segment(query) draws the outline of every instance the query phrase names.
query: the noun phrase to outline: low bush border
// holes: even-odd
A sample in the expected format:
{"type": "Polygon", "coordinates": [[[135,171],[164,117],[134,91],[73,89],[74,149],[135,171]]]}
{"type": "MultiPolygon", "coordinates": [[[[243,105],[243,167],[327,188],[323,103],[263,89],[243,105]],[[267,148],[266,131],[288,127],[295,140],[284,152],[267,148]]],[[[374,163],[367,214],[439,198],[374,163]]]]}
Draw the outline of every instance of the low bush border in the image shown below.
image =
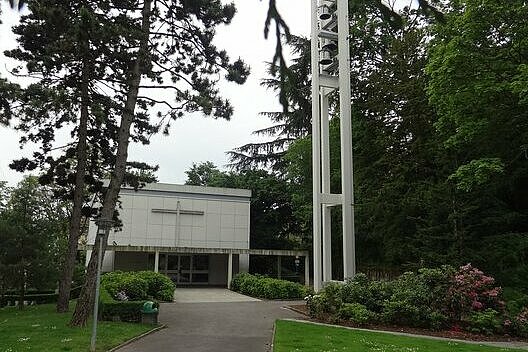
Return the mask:
{"type": "Polygon", "coordinates": [[[231,282],[231,290],[250,296],[265,299],[280,299],[285,300],[292,299],[302,299],[311,293],[311,289],[301,284],[285,280],[282,280],[258,275],[254,275],[247,273],[240,273],[235,276],[231,282]]]}
{"type": "MultiPolygon", "coordinates": [[[[99,303],[99,320],[132,322],[141,322],[141,310],[145,302],[150,300],[126,301],[116,301],[103,286],[101,288],[99,303]]],[[[159,309],[159,303],[155,301],[153,307],[159,309]]]]}
{"type": "MultiPolygon", "coordinates": [[[[52,304],[57,302],[58,298],[58,293],[53,292],[51,293],[29,293],[24,296],[24,301],[29,302],[29,304],[52,304]]],[[[15,305],[20,298],[20,294],[8,294],[0,297],[0,307],[11,305],[15,305]]],[[[78,286],[71,289],[70,296],[71,299],[76,299],[79,297],[82,286],[78,286]]]]}

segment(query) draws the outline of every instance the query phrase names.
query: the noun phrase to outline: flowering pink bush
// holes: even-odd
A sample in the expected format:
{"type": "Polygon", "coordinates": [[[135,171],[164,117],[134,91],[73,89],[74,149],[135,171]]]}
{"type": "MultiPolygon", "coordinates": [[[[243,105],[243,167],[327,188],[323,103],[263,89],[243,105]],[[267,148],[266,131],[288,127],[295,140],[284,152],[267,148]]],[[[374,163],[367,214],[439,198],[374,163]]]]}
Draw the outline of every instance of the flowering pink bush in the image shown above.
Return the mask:
{"type": "Polygon", "coordinates": [[[515,327],[516,331],[516,334],[523,337],[528,337],[528,307],[526,307],[515,317],[514,322],[515,327]]]}
{"type": "Polygon", "coordinates": [[[464,320],[473,312],[483,311],[490,308],[500,312],[504,310],[504,302],[500,300],[501,292],[501,288],[494,286],[495,282],[494,278],[487,276],[480,270],[471,266],[471,263],[460,267],[454,277],[451,285],[447,293],[449,313],[452,318],[456,320],[464,320]]]}

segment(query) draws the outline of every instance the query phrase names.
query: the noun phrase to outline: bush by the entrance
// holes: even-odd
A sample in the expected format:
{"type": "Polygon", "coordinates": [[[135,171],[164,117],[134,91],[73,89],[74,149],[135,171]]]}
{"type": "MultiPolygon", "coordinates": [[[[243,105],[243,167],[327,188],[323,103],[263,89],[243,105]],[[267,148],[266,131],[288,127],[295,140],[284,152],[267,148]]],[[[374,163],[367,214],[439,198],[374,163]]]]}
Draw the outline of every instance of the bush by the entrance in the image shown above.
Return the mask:
{"type": "Polygon", "coordinates": [[[281,280],[247,273],[240,273],[235,276],[231,282],[231,288],[232,290],[249,296],[268,299],[301,299],[310,293],[309,289],[303,285],[285,280],[281,280]]]}
{"type": "Polygon", "coordinates": [[[174,283],[166,276],[162,274],[148,271],[132,272],[125,272],[117,271],[104,274],[101,281],[100,304],[100,319],[105,320],[115,320],[133,322],[141,322],[141,310],[146,301],[154,301],[154,307],[159,309],[159,304],[155,301],[172,301],[174,293],[175,287],[174,283]]]}
{"type": "MultiPolygon", "coordinates": [[[[101,320],[112,321],[137,322],[141,322],[141,310],[146,300],[126,301],[118,301],[113,298],[106,289],[102,286],[100,291],[99,310],[100,311],[99,316],[101,320]]],[[[154,307],[159,308],[159,304],[154,301],[154,307]]]]}
{"type": "Polygon", "coordinates": [[[121,297],[127,297],[129,301],[152,299],[163,301],[172,301],[174,293],[175,287],[174,283],[166,276],[162,274],[149,271],[127,272],[116,271],[105,274],[102,278],[101,284],[115,300],[119,293],[121,297]]]}

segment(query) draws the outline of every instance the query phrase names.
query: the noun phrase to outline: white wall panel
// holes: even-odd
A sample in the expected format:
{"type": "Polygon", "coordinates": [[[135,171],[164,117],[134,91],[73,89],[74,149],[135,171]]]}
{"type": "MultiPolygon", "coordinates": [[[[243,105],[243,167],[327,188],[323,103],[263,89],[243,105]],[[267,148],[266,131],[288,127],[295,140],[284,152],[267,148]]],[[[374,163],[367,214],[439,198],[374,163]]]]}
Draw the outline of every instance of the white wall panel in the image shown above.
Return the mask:
{"type": "Polygon", "coordinates": [[[167,245],[174,246],[175,244],[175,239],[176,241],[175,234],[176,228],[175,226],[163,225],[162,228],[162,239],[163,245],[167,245]]]}
{"type": "Polygon", "coordinates": [[[178,199],[174,197],[164,197],[164,209],[176,210],[177,208],[177,203],[178,199]]]}
{"type": "Polygon", "coordinates": [[[193,200],[192,201],[192,210],[195,211],[205,211],[207,207],[207,201],[205,200],[199,199],[195,199],[193,200]]]}
{"type": "Polygon", "coordinates": [[[206,242],[206,231],[204,227],[194,227],[193,225],[192,230],[192,237],[193,241],[201,241],[206,242]]]}
{"type": "Polygon", "coordinates": [[[191,226],[180,226],[179,235],[180,235],[179,238],[181,240],[191,240],[192,238],[191,226]]]}
{"type": "Polygon", "coordinates": [[[235,222],[234,227],[240,229],[244,229],[247,233],[248,221],[248,216],[246,215],[236,215],[235,218],[235,222]]]}
{"type": "Polygon", "coordinates": [[[163,221],[163,225],[166,225],[175,226],[177,221],[177,216],[176,214],[168,213],[163,213],[162,215],[163,221]]]}
{"type": "Polygon", "coordinates": [[[200,215],[181,214],[180,215],[180,222],[182,226],[192,226],[193,222],[193,217],[198,216],[200,215]]]}
{"type": "Polygon", "coordinates": [[[221,217],[221,228],[229,228],[233,229],[234,228],[235,220],[235,215],[229,214],[222,214],[221,217]]]}
{"type": "Polygon", "coordinates": [[[158,196],[150,196],[152,197],[148,197],[148,209],[163,209],[164,207],[164,201],[162,197],[158,196]]]}
{"type": "Polygon", "coordinates": [[[206,212],[209,214],[221,214],[222,208],[222,202],[220,201],[212,200],[208,200],[207,203],[206,212]]]}
{"type": "Polygon", "coordinates": [[[133,198],[133,208],[136,209],[147,209],[147,198],[149,197],[142,195],[134,195],[133,198]]]}
{"type": "Polygon", "coordinates": [[[221,203],[221,213],[224,214],[230,214],[234,215],[235,213],[235,203],[230,201],[224,201],[222,202],[221,203]]]}
{"type": "Polygon", "coordinates": [[[141,227],[146,227],[146,226],[148,222],[148,211],[145,209],[136,209],[135,207],[132,211],[132,215],[131,222],[132,228],[141,227]]]}
{"type": "Polygon", "coordinates": [[[131,223],[132,217],[132,209],[130,208],[122,208],[124,209],[119,209],[119,215],[122,222],[127,224],[131,223]]]}

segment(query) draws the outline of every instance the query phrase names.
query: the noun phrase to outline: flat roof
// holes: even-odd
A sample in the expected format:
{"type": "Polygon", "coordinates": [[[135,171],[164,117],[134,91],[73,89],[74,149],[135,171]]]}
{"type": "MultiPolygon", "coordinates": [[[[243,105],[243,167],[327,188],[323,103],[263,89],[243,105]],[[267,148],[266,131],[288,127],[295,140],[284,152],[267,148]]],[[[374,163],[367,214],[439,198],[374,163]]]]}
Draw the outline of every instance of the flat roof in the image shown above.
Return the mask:
{"type": "MultiPolygon", "coordinates": [[[[106,249],[107,251],[126,252],[138,252],[153,253],[157,251],[164,253],[172,253],[207,254],[240,254],[286,256],[308,256],[309,252],[305,250],[290,250],[268,249],[253,249],[231,248],[211,248],[189,247],[175,247],[153,246],[147,246],[113,245],[109,244],[106,249]]],[[[93,245],[86,244],[77,246],[79,250],[93,250],[93,245]]]]}
{"type": "MultiPolygon", "coordinates": [[[[183,185],[164,183],[150,183],[141,188],[137,189],[139,193],[170,193],[202,195],[207,195],[226,196],[250,198],[251,196],[251,190],[247,189],[224,188],[216,187],[210,187],[187,185],[183,185]]],[[[123,187],[121,190],[122,193],[131,193],[136,191],[131,187],[123,187]]]]}

